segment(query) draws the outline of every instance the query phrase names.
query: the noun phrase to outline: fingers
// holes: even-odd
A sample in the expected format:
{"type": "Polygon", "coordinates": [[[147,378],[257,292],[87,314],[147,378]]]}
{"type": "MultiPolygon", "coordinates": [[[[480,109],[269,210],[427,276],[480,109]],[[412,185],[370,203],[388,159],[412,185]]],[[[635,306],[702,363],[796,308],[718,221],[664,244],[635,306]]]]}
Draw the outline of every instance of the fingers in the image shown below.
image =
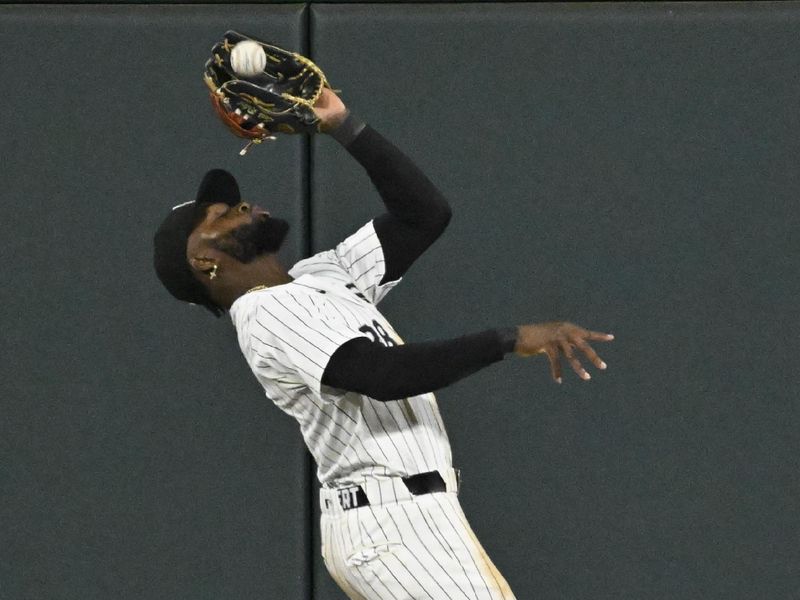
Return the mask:
{"type": "Polygon", "coordinates": [[[550,364],[551,374],[555,381],[560,384],[562,383],[561,372],[561,366],[559,358],[559,351],[553,346],[547,348],[545,352],[548,358],[550,364]]]}
{"type": "Polygon", "coordinates": [[[582,339],[579,338],[574,341],[576,348],[577,346],[598,369],[605,370],[607,367],[606,363],[600,358],[591,346],[582,339]]]}
{"type": "Polygon", "coordinates": [[[566,339],[560,340],[559,345],[561,350],[578,376],[587,381],[591,379],[591,375],[587,372],[575,354],[574,348],[578,348],[592,363],[596,367],[601,370],[607,369],[607,365],[599,356],[586,340],[611,341],[615,337],[611,334],[584,330],[579,328],[566,339]]]}
{"type": "MultiPolygon", "coordinates": [[[[590,374],[583,366],[577,355],[576,348],[582,352],[586,357],[597,369],[606,370],[607,365],[590,345],[588,341],[595,341],[608,342],[614,340],[614,334],[587,330],[568,322],[553,322],[539,325],[526,326],[534,331],[533,342],[529,340],[522,340],[527,343],[518,343],[518,347],[515,351],[523,356],[541,353],[546,353],[550,365],[551,375],[558,384],[562,382],[560,355],[563,354],[576,374],[586,382],[592,378],[590,374]],[[529,354],[524,353],[529,345],[537,350],[529,354]]],[[[519,329],[525,334],[528,330],[524,327],[519,329]]]]}
{"type": "Polygon", "coordinates": [[[612,341],[615,335],[606,333],[591,331],[586,331],[588,339],[595,341],[612,341]]]}
{"type": "Polygon", "coordinates": [[[591,375],[585,370],[580,362],[575,355],[572,344],[567,339],[559,342],[560,347],[571,366],[578,376],[585,380],[591,379],[591,375]]]}

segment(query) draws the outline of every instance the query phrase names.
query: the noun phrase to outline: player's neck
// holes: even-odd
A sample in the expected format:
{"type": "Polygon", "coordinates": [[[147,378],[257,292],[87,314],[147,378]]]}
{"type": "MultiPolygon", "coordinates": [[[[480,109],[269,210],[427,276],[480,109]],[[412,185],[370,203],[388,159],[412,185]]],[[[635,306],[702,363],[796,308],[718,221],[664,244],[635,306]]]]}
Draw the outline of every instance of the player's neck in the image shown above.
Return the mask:
{"type": "Polygon", "coordinates": [[[211,290],[213,299],[225,308],[230,308],[234,301],[254,288],[272,287],[289,283],[293,280],[274,254],[261,256],[246,264],[238,263],[235,268],[235,272],[228,273],[226,277],[220,277],[211,290]]]}

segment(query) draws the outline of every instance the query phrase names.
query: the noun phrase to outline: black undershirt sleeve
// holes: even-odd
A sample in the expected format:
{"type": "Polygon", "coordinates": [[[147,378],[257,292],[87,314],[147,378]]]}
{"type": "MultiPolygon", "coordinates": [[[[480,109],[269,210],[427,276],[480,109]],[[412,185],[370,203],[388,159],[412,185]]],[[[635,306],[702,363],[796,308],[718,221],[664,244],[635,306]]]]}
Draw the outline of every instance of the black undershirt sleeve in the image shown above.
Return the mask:
{"type": "Polygon", "coordinates": [[[503,358],[505,354],[512,351],[516,342],[516,328],[489,330],[449,340],[407,344],[399,346],[385,347],[366,338],[355,338],[341,345],[330,358],[322,378],[323,384],[349,391],[357,392],[382,401],[396,400],[437,390],[453,383],[503,358]]]}
{"type": "MultiPolygon", "coordinates": [[[[485,331],[450,340],[385,347],[366,338],[358,338],[348,341],[336,350],[329,360],[322,378],[322,384],[359,393],[384,401],[400,399],[437,390],[502,359],[504,354],[512,351],[516,342],[516,328],[485,331]]],[[[385,204],[387,212],[374,219],[373,224],[383,249],[386,271],[381,283],[399,279],[420,255],[441,235],[451,218],[451,209],[446,199],[413,162],[391,143],[373,129],[350,114],[331,134],[364,168],[385,204]]]]}
{"type": "Polygon", "coordinates": [[[381,284],[400,278],[414,262],[444,231],[451,217],[451,209],[446,199],[424,174],[407,156],[375,130],[366,125],[351,114],[331,134],[365,169],[386,207],[387,212],[375,218],[373,224],[383,249],[386,270],[381,284]]]}

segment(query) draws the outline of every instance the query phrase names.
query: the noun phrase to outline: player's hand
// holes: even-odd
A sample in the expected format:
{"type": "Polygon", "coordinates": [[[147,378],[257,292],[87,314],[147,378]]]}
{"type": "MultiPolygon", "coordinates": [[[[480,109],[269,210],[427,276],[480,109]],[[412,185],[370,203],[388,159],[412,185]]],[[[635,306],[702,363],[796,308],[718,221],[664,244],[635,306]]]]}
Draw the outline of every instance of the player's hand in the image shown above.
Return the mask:
{"type": "Polygon", "coordinates": [[[320,96],[317,100],[313,108],[314,111],[321,121],[320,129],[323,133],[335,128],[347,117],[347,108],[339,97],[330,88],[323,88],[320,96]]]}
{"type": "Polygon", "coordinates": [[[522,356],[529,356],[545,353],[549,359],[552,377],[556,382],[561,383],[561,364],[560,360],[562,353],[578,376],[585,380],[591,379],[590,375],[583,367],[576,355],[575,348],[579,349],[598,369],[605,370],[607,366],[588,343],[590,341],[599,341],[606,342],[615,339],[612,334],[590,331],[568,322],[550,322],[538,324],[524,325],[518,327],[518,335],[514,352],[522,356]]]}

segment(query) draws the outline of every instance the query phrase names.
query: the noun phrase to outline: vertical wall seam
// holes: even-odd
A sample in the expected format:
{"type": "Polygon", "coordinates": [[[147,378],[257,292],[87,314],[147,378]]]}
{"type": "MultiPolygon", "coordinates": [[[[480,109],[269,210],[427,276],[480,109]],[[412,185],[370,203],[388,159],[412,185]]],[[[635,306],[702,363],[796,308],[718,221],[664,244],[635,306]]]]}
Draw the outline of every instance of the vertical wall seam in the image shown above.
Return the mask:
{"type": "MultiPolygon", "coordinates": [[[[307,599],[314,600],[316,593],[315,585],[314,538],[314,500],[313,496],[315,472],[312,457],[306,449],[304,465],[306,486],[304,514],[305,518],[306,559],[305,563],[307,599]]],[[[313,156],[314,146],[311,137],[305,134],[303,144],[304,153],[303,168],[303,178],[305,202],[305,234],[306,238],[305,257],[311,256],[314,251],[313,226],[313,156]]],[[[302,12],[303,26],[303,54],[313,60],[311,9],[311,2],[306,2],[302,12]]]]}

